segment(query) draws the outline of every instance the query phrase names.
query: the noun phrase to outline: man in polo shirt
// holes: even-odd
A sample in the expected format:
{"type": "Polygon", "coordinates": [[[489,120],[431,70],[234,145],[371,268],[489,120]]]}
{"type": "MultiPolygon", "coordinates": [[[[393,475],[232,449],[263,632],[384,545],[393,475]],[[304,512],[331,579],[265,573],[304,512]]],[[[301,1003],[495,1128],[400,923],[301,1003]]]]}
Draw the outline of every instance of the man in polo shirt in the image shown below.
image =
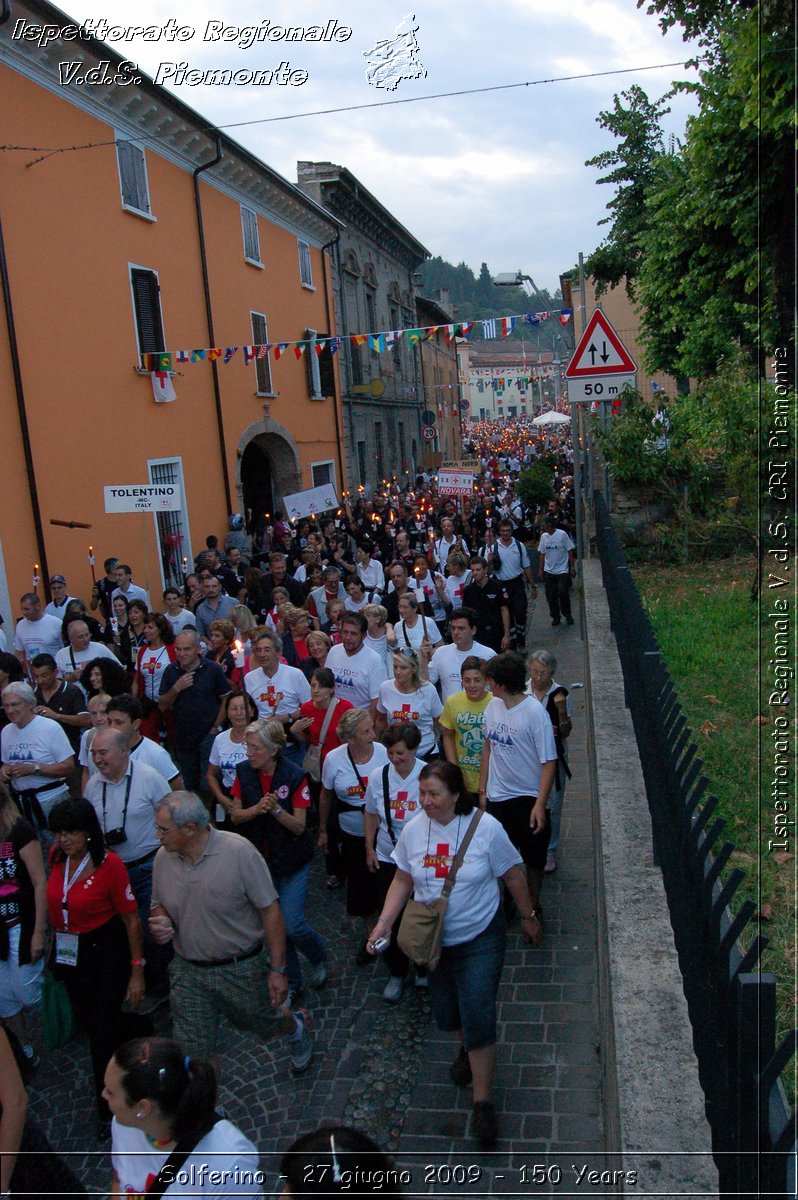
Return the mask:
{"type": "Polygon", "coordinates": [[[364,639],[369,625],[362,613],[347,613],[341,623],[342,644],[331,647],[325,665],[334,673],[336,698],[349,700],[356,708],[369,709],[375,718],[380,685],[388,678],[384,662],[375,652],[364,645],[364,639]]]}
{"type": "Polygon", "coordinates": [[[124,693],[114,697],[108,702],[107,709],[108,725],[122,733],[127,740],[131,760],[144,763],[156,770],[167,782],[172,790],[180,790],[184,787],[182,777],[170,756],[162,746],[150,738],[142,737],[140,730],[142,711],[140,701],[131,694],[124,693]]]}
{"type": "Polygon", "coordinates": [[[175,638],[176,663],[170,664],[163,673],[158,704],[162,711],[174,710],[175,719],[175,741],[179,768],[186,786],[198,791],[205,779],[211,747],[216,733],[221,731],[224,709],[224,701],[231,691],[230,684],[219,664],[201,658],[199,636],[196,630],[186,629],[175,638]]]}
{"type": "Polygon", "coordinates": [[[95,658],[107,658],[115,663],[119,661],[106,645],[91,640],[89,628],[84,620],[74,620],[69,623],[67,631],[68,644],[57,651],[55,660],[59,676],[68,683],[78,684],[83,668],[95,658]]]}
{"type": "Polygon", "coordinates": [[[225,619],[237,604],[237,598],[222,594],[222,585],[220,581],[215,575],[210,574],[204,577],[203,584],[204,600],[200,603],[195,611],[195,625],[200,636],[205,638],[209,636],[211,622],[218,619],[225,619]]]}
{"type": "Polygon", "coordinates": [[[31,661],[38,653],[48,653],[55,657],[63,645],[61,634],[61,620],[44,612],[39,596],[34,593],[25,593],[20,600],[20,609],[23,617],[17,622],[15,630],[14,649],[27,675],[31,677],[31,661]]]}
{"type": "Polygon", "coordinates": [[[41,653],[30,662],[35,683],[36,714],[57,721],[64,730],[76,756],[79,751],[82,731],[91,725],[91,718],[86,708],[86,700],[82,689],[76,685],[67,683],[58,678],[55,659],[49,654],[41,653]]]}
{"type": "Polygon", "coordinates": [[[292,1069],[297,1073],[307,1070],[314,1053],[310,1014],[306,1008],[292,1012],[285,1007],[288,990],[284,924],[272,879],[261,853],[245,838],[210,828],[207,809],[197,796],[185,791],[172,793],[157,812],[155,829],[162,846],[155,859],[150,931],[160,944],[173,943],[175,954],[170,970],[173,1035],[191,1057],[208,1058],[215,1050],[220,1016],[225,1015],[237,1028],[254,1031],[265,1040],[282,1033],[290,1036],[292,1069]]]}
{"type": "Polygon", "coordinates": [[[165,996],[167,989],[166,971],[170,954],[150,937],[148,925],[152,890],[153,861],[159,846],[154,824],[156,812],[171,790],[161,774],[144,762],[131,762],[127,738],[120,731],[109,728],[99,728],[92,742],[91,754],[97,773],[90,777],[85,790],[85,797],[95,809],[107,844],[125,863],[144,932],[147,988],[151,995],[165,996]]]}

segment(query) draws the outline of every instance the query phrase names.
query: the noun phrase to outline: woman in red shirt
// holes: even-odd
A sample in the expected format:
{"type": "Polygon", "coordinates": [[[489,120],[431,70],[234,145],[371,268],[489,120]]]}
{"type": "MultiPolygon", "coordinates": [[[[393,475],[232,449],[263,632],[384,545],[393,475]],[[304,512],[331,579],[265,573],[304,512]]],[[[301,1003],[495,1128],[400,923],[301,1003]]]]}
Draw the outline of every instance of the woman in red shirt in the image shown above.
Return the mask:
{"type": "Polygon", "coordinates": [[[144,643],[137,652],[136,666],[131,693],[138,698],[142,707],[141,734],[160,744],[160,733],[162,725],[169,732],[168,724],[158,705],[161,681],[166,668],[177,659],[174,646],[175,634],[169,619],[160,612],[147,613],[144,629],[144,643]]]}
{"type": "Polygon", "coordinates": [[[121,1008],[126,999],[135,1011],[144,993],[142,930],[125,866],[116,854],[107,850],[94,808],[86,799],[69,799],[56,804],[49,814],[49,827],[57,841],[51,853],[51,872],[47,885],[47,902],[50,921],[55,932],[52,959],[53,975],[65,983],[75,1016],[89,1035],[99,1119],[96,1136],[103,1141],[110,1137],[110,1110],[102,1096],[105,1068],[121,1039],[121,1008]]]}
{"type": "MultiPolygon", "coordinates": [[[[311,774],[311,782],[320,782],[320,769],[327,754],[342,744],[336,733],[338,724],[344,713],[353,707],[352,703],[345,699],[335,700],[335,679],[332,671],[325,667],[318,667],[312,674],[310,683],[311,699],[300,706],[300,716],[290,727],[291,734],[297,740],[321,749],[318,778],[314,779],[315,772],[311,774]],[[321,734],[331,702],[334,706],[325,733],[324,742],[320,745],[321,734]]],[[[314,801],[319,798],[315,794],[314,801]]]]}

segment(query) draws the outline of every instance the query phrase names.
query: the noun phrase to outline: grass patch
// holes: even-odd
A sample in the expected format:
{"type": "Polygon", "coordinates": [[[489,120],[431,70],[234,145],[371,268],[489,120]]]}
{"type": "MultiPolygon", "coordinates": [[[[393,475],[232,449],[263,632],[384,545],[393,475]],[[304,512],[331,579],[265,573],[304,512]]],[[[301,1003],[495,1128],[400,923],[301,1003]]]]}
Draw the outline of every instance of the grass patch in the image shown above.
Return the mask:
{"type": "MultiPolygon", "coordinates": [[[[723,836],[738,848],[729,865],[741,868],[747,877],[740,890],[757,902],[760,929],[771,940],[762,958],[762,969],[773,973],[777,981],[777,1041],[794,1026],[796,987],[794,857],[782,858],[767,844],[774,836],[771,776],[759,767],[773,758],[774,719],[789,710],[773,709],[760,692],[758,662],[760,631],[765,651],[773,633],[768,628],[766,599],[761,608],[749,598],[756,563],[751,556],[672,567],[635,565],[634,576],[710,782],[709,792],[719,798],[719,814],[727,820],[723,836]]],[[[790,767],[791,785],[787,794],[792,803],[795,773],[793,750],[794,718],[789,714],[790,767]]],[[[795,829],[790,828],[790,850],[794,850],[795,829]]],[[[794,1083],[785,1079],[794,1097],[794,1083]]]]}

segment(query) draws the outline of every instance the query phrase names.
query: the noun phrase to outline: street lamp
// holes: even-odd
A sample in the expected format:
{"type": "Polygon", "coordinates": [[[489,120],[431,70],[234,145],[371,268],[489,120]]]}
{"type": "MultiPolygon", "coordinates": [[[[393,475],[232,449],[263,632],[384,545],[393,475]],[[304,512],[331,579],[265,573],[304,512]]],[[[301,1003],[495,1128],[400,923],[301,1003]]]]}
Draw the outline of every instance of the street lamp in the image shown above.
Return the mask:
{"type": "Polygon", "coordinates": [[[531,276],[527,274],[521,273],[520,267],[516,272],[500,273],[492,277],[492,282],[494,286],[503,287],[520,287],[527,282],[531,288],[530,294],[536,294],[545,309],[547,303],[531,276]]]}

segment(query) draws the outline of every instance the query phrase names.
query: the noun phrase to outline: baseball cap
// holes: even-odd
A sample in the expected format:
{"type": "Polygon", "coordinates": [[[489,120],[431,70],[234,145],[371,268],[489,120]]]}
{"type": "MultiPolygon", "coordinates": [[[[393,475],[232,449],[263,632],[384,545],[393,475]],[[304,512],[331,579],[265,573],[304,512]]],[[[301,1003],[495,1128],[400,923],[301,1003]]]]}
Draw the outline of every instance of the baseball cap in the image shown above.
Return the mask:
{"type": "Polygon", "coordinates": [[[62,584],[66,584],[65,576],[57,574],[50,576],[49,581],[50,584],[58,583],[62,584]]]}

